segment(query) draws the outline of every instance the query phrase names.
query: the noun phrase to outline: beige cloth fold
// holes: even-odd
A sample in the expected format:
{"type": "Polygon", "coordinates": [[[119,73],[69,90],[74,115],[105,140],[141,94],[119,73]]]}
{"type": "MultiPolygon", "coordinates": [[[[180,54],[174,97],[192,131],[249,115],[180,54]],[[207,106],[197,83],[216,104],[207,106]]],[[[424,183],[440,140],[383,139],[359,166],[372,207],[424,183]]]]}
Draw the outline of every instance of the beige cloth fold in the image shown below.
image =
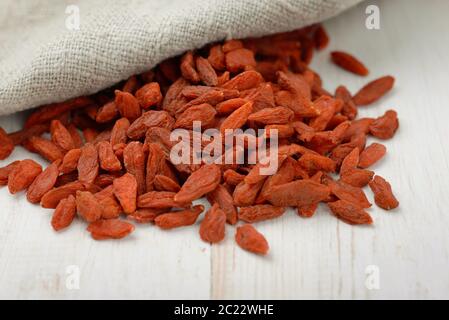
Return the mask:
{"type": "Polygon", "coordinates": [[[1,0],[0,5],[0,115],[14,112],[53,102],[57,102],[81,95],[94,93],[132,75],[149,69],[161,61],[189,49],[200,47],[207,43],[228,38],[240,38],[288,31],[326,19],[361,1],[357,0],[146,0],[82,0],[78,1],[44,0],[1,0]],[[75,29],[77,11],[79,11],[79,30],[75,29]]]}

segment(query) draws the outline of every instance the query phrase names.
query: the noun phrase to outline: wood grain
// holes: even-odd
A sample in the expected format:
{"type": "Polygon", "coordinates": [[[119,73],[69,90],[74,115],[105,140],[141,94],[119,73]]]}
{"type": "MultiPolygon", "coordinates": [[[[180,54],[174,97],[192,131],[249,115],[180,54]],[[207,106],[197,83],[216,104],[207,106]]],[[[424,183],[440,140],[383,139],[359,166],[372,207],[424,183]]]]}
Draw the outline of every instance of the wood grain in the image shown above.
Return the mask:
{"type": "MultiPolygon", "coordinates": [[[[392,107],[398,111],[401,127],[393,140],[382,141],[388,148],[388,155],[374,167],[375,171],[390,181],[401,203],[400,208],[389,213],[375,206],[370,210],[375,222],[373,227],[351,227],[335,219],[323,205],[312,219],[299,218],[292,210],[278,220],[258,223],[256,227],[267,236],[271,248],[268,257],[255,256],[241,250],[234,243],[234,228],[228,228],[225,242],[212,247],[202,242],[197,235],[198,226],[171,231],[162,231],[150,226],[138,226],[135,234],[123,241],[93,242],[80,222],[58,235],[49,226],[51,212],[29,204],[23,195],[11,196],[4,187],[0,189],[0,298],[43,299],[117,298],[132,299],[170,298],[189,299],[205,298],[224,299],[298,299],[302,298],[335,299],[416,299],[449,298],[449,239],[448,235],[449,179],[449,89],[449,38],[448,1],[395,0],[364,3],[325,24],[332,38],[331,46],[316,56],[313,66],[323,77],[326,88],[332,91],[340,84],[346,84],[353,93],[369,80],[388,74],[396,76],[397,84],[393,92],[376,104],[359,110],[362,116],[377,116],[392,107]],[[360,58],[372,70],[368,78],[357,77],[338,68],[330,62],[329,51],[347,50],[360,58]],[[374,3],[381,9],[381,30],[365,29],[365,6],[374,3]],[[372,265],[379,268],[380,289],[368,290],[366,268],[372,265]],[[66,284],[72,264],[80,269],[80,289],[69,290],[66,284]]],[[[10,131],[18,128],[24,114],[20,114],[0,118],[0,125],[10,131]]],[[[29,156],[27,152],[17,149],[9,161],[29,156]]]]}

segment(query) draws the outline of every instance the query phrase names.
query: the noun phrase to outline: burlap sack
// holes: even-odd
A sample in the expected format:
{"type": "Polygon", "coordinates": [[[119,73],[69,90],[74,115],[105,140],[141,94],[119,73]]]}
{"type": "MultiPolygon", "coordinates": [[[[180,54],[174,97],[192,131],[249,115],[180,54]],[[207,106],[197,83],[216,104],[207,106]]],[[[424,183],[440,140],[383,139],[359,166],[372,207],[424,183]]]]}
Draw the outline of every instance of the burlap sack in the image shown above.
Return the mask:
{"type": "Polygon", "coordinates": [[[291,30],[326,19],[355,4],[361,0],[128,0],[82,0],[78,1],[44,0],[1,0],[0,5],[0,115],[23,110],[47,103],[62,101],[72,97],[96,92],[132,75],[149,69],[164,59],[217,40],[262,35],[291,30]],[[79,10],[79,31],[76,23],[79,10]]]}

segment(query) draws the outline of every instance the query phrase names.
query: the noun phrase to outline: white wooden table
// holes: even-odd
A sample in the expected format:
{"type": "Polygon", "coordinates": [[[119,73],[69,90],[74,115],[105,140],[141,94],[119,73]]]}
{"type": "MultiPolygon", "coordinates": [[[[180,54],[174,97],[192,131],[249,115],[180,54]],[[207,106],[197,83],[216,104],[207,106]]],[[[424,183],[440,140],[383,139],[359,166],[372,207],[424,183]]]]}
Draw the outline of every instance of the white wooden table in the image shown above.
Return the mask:
{"type": "MultiPolygon", "coordinates": [[[[23,194],[12,197],[5,188],[0,188],[0,298],[17,299],[89,298],[160,299],[209,299],[272,298],[289,299],[312,298],[349,299],[410,298],[449,298],[449,99],[449,18],[449,1],[387,0],[374,2],[381,8],[381,30],[365,29],[365,7],[373,2],[365,3],[326,23],[332,42],[329,48],[315,58],[314,67],[323,75],[326,87],[332,91],[339,83],[347,84],[353,92],[368,80],[340,71],[329,62],[328,52],[333,49],[349,50],[371,67],[370,79],[390,73],[397,77],[396,89],[380,102],[361,111],[361,116],[378,116],[389,108],[395,108],[399,114],[401,127],[393,140],[387,141],[388,156],[375,167],[376,172],[390,180],[401,204],[399,209],[388,213],[374,206],[371,212],[375,222],[373,227],[352,227],[336,220],[323,205],[312,219],[301,219],[292,211],[280,219],[258,223],[259,230],[266,235],[271,247],[268,257],[259,257],[243,251],[234,244],[234,229],[229,227],[225,242],[210,247],[199,239],[197,226],[167,232],[148,225],[140,225],[132,236],[122,241],[93,241],[84,229],[85,225],[77,221],[67,230],[57,234],[49,227],[51,212],[29,204],[23,194]],[[379,288],[374,284],[378,274],[379,288]]],[[[0,117],[0,125],[9,130],[18,129],[23,115],[0,117]]],[[[29,157],[28,153],[18,148],[8,161],[29,157]]]]}

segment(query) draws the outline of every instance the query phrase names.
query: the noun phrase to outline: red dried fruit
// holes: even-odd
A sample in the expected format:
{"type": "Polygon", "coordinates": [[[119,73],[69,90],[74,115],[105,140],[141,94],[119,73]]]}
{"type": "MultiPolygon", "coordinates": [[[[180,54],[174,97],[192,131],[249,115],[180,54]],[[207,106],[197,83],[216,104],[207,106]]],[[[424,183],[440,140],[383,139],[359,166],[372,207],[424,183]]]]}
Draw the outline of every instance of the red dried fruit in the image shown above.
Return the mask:
{"type": "MultiPolygon", "coordinates": [[[[113,120],[118,116],[119,112],[119,111],[116,104],[115,105],[115,101],[110,101],[99,108],[95,118],[96,122],[101,123],[106,123],[113,120]]],[[[130,92],[125,90],[124,90],[126,92],[130,92]]]]}
{"type": "Polygon", "coordinates": [[[340,175],[345,175],[349,173],[349,172],[357,167],[359,163],[359,157],[360,151],[359,153],[359,148],[355,147],[343,160],[340,167],[340,175]]]}
{"type": "Polygon", "coordinates": [[[321,50],[327,47],[330,41],[329,37],[326,31],[322,25],[319,25],[316,30],[314,36],[314,41],[316,49],[321,50]]]}
{"type": "Polygon", "coordinates": [[[166,111],[159,111],[151,110],[142,114],[142,116],[135,120],[129,127],[127,131],[127,134],[130,139],[136,140],[144,136],[148,128],[155,127],[163,127],[171,129],[175,121],[166,111]]]}
{"type": "Polygon", "coordinates": [[[175,128],[193,129],[193,121],[200,121],[201,127],[204,128],[209,128],[214,124],[216,112],[215,108],[210,105],[206,103],[200,105],[196,105],[189,108],[179,115],[174,125],[174,129],[175,128]]]}
{"type": "MultiPolygon", "coordinates": [[[[200,226],[200,235],[206,242],[218,242],[224,237],[225,220],[234,225],[238,219],[253,222],[281,216],[287,206],[294,206],[301,217],[312,217],[320,202],[328,203],[338,217],[350,223],[371,223],[371,217],[362,209],[371,206],[361,188],[369,183],[374,190],[376,203],[388,209],[398,205],[388,183],[378,178],[373,179],[374,172],[364,169],[380,159],[387,150],[376,142],[365,149],[367,134],[383,139],[392,137],[398,127],[397,115],[393,110],[376,119],[364,118],[356,120],[357,106],[373,102],[393,87],[393,77],[384,77],[365,86],[354,98],[345,86],[338,86],[334,96],[325,89],[321,77],[308,66],[315,50],[324,48],[330,41],[322,25],[317,24],[303,29],[269,36],[213,44],[161,62],[153,69],[92,95],[41,107],[30,116],[24,129],[8,135],[0,128],[0,158],[8,156],[14,145],[21,145],[31,152],[38,153],[53,163],[41,173],[31,176],[30,170],[21,174],[28,161],[18,161],[0,169],[0,185],[8,184],[15,191],[28,188],[27,198],[47,208],[56,208],[52,223],[56,230],[68,226],[75,216],[77,201],[81,217],[93,222],[88,228],[95,239],[120,238],[131,232],[134,227],[117,219],[123,211],[129,218],[141,223],[156,222],[162,229],[194,224],[204,207],[192,207],[192,201],[205,195],[212,206],[200,226]],[[202,154],[214,157],[214,164],[204,162],[179,163],[170,156],[177,151],[179,139],[193,138],[193,121],[201,121],[201,131],[218,128],[223,134],[234,133],[234,129],[260,130],[258,137],[238,131],[235,137],[205,139],[199,144],[202,154]],[[268,166],[262,159],[267,154],[257,148],[266,144],[270,153],[277,153],[277,169],[264,175],[261,169],[268,166]],[[176,142],[171,139],[174,128],[186,129],[176,142]],[[228,147],[229,138],[242,145],[228,147]],[[340,176],[333,179],[327,172],[338,172],[340,176]],[[43,137],[51,133],[51,141],[43,137]]],[[[250,240],[245,238],[245,232],[237,232],[238,244],[260,253],[266,253],[268,246],[263,237],[255,231],[249,231],[250,240]]],[[[367,69],[352,57],[340,52],[332,54],[337,63],[358,74],[367,74],[367,69]]],[[[196,160],[199,151],[189,157],[196,160]]]]}
{"type": "Polygon", "coordinates": [[[225,65],[225,56],[221,45],[215,45],[210,48],[208,59],[209,63],[213,66],[213,68],[219,71],[224,70],[226,66],[225,65]]]}
{"type": "Polygon", "coordinates": [[[316,203],[324,200],[329,197],[330,192],[329,187],[310,180],[297,180],[292,182],[272,187],[271,192],[266,199],[272,204],[279,207],[292,206],[302,206],[316,203]]]}
{"type": "Polygon", "coordinates": [[[148,209],[139,209],[132,213],[127,216],[128,219],[131,219],[139,223],[147,223],[154,222],[155,218],[163,212],[161,209],[150,209],[146,208],[148,209]]]}
{"type": "Polygon", "coordinates": [[[13,194],[26,189],[32,184],[35,179],[42,171],[42,166],[30,159],[26,159],[21,161],[16,165],[12,169],[8,176],[8,188],[10,193],[13,194]]]}
{"type": "Polygon", "coordinates": [[[62,173],[66,174],[75,171],[77,168],[78,162],[81,155],[81,149],[72,149],[66,153],[63,159],[59,169],[62,173]]]}
{"type": "Polygon", "coordinates": [[[339,200],[337,201],[328,203],[329,208],[336,217],[349,224],[372,224],[372,218],[368,213],[363,210],[363,208],[351,202],[343,200],[339,200]]]}
{"type": "Polygon", "coordinates": [[[360,155],[360,159],[358,165],[361,168],[367,168],[374,164],[382,158],[386,153],[386,148],[384,145],[377,143],[372,143],[372,144],[365,148],[365,149],[360,155]]]}
{"type": "Polygon", "coordinates": [[[138,100],[132,94],[127,92],[123,92],[119,90],[115,90],[115,103],[118,109],[121,116],[126,118],[131,121],[137,119],[141,114],[141,108],[138,100]]]}
{"type": "Polygon", "coordinates": [[[273,108],[266,108],[254,113],[249,115],[248,120],[258,122],[262,124],[282,124],[289,123],[293,118],[294,114],[292,110],[288,108],[282,107],[277,107],[273,108]]]}
{"type": "Polygon", "coordinates": [[[216,203],[206,212],[205,216],[200,225],[199,233],[202,240],[206,242],[213,243],[217,243],[223,240],[225,236],[225,232],[226,216],[225,212],[221,209],[217,203],[216,203]]]}
{"type": "Polygon", "coordinates": [[[121,164],[119,160],[114,153],[114,152],[110,143],[110,142],[106,141],[102,141],[97,145],[98,149],[98,153],[99,161],[101,169],[105,170],[106,171],[112,171],[112,172],[121,170],[121,164]]]}
{"type": "Polygon", "coordinates": [[[318,171],[331,172],[335,172],[336,168],[336,164],[334,161],[327,157],[310,153],[305,153],[307,154],[302,155],[298,162],[301,167],[308,172],[310,177],[318,171]]]}
{"type": "Polygon", "coordinates": [[[399,126],[399,123],[396,112],[392,110],[387,110],[384,115],[376,119],[370,124],[369,129],[370,134],[380,139],[389,139],[393,137],[399,126]]]}
{"type": "Polygon", "coordinates": [[[21,162],[19,161],[14,161],[6,166],[0,168],[0,185],[7,185],[8,183],[8,179],[9,175],[14,168],[21,162]]]}
{"type": "Polygon", "coordinates": [[[247,102],[245,99],[241,98],[233,98],[235,99],[230,99],[222,102],[216,105],[216,109],[218,114],[222,115],[231,113],[238,109],[242,106],[247,102]]]}
{"type": "Polygon", "coordinates": [[[50,165],[37,176],[29,187],[27,191],[27,199],[32,203],[39,203],[41,199],[47,192],[53,188],[59,175],[59,170],[58,168],[61,161],[57,160],[50,165]]]}
{"type": "Polygon", "coordinates": [[[131,214],[136,210],[137,188],[137,183],[136,178],[132,174],[126,173],[122,177],[118,178],[113,181],[113,191],[115,195],[119,201],[121,206],[126,214],[131,214]]]}
{"type": "Polygon", "coordinates": [[[56,208],[60,201],[66,198],[71,195],[75,195],[77,191],[81,191],[86,190],[86,186],[79,181],[73,181],[52,189],[43,196],[41,200],[41,206],[44,208],[56,208]]]}
{"type": "Polygon", "coordinates": [[[354,187],[348,184],[341,181],[336,182],[328,183],[332,194],[338,198],[355,204],[363,208],[367,208],[371,207],[371,204],[366,197],[365,193],[363,191],[360,187],[354,187]]]}
{"type": "Polygon", "coordinates": [[[318,203],[313,203],[315,204],[311,204],[297,207],[297,211],[298,215],[305,218],[309,218],[313,216],[318,207],[318,203]]]}
{"type": "Polygon", "coordinates": [[[347,116],[348,119],[352,120],[357,116],[358,112],[357,107],[352,98],[352,96],[348,89],[344,86],[338,86],[335,92],[335,98],[338,99],[342,100],[344,103],[341,111],[342,115],[347,116]]]}
{"type": "Polygon", "coordinates": [[[279,169],[277,173],[267,178],[256,200],[257,204],[265,202],[268,196],[271,192],[272,187],[278,185],[284,184],[293,181],[295,178],[296,174],[295,170],[298,165],[296,161],[293,158],[289,157],[281,164],[279,169]]]}
{"type": "Polygon", "coordinates": [[[244,207],[239,210],[238,215],[239,220],[242,220],[248,223],[252,223],[276,218],[282,216],[285,211],[285,207],[278,207],[266,204],[264,205],[259,205],[244,207]]]}
{"type": "Polygon", "coordinates": [[[44,158],[52,162],[63,158],[64,154],[61,148],[56,145],[52,142],[48,140],[41,137],[36,136],[32,136],[28,141],[33,150],[38,153],[44,158]]]}
{"type": "Polygon", "coordinates": [[[174,200],[176,193],[167,191],[151,191],[139,196],[137,202],[137,206],[140,208],[151,208],[160,209],[181,208],[185,208],[190,206],[191,202],[181,203],[174,200]]]}
{"type": "Polygon", "coordinates": [[[159,83],[155,82],[153,82],[145,85],[136,91],[135,97],[136,97],[142,109],[147,109],[153,106],[161,104],[162,100],[162,95],[159,83]]]}
{"type": "Polygon", "coordinates": [[[98,155],[97,148],[91,143],[86,143],[81,149],[81,153],[78,162],[77,166],[79,181],[86,183],[93,183],[98,174],[99,170],[98,155]]]}
{"type": "Polygon", "coordinates": [[[75,148],[75,145],[72,137],[70,133],[64,125],[58,120],[52,120],[51,123],[50,127],[51,137],[52,141],[57,145],[63,150],[68,151],[75,148]]]}
{"type": "Polygon", "coordinates": [[[134,93],[140,86],[140,84],[138,78],[134,75],[129,78],[128,78],[123,87],[122,91],[127,92],[134,93]]]}
{"type": "Polygon", "coordinates": [[[353,56],[352,55],[345,52],[339,51],[335,51],[331,53],[332,61],[337,65],[346,70],[355,74],[363,76],[367,76],[369,74],[369,70],[365,67],[365,65],[353,56]]]}
{"type": "Polygon", "coordinates": [[[92,222],[96,221],[100,219],[102,215],[102,208],[99,202],[91,192],[85,191],[76,191],[76,205],[78,214],[85,220],[88,222],[92,222]]]}
{"type": "Polygon", "coordinates": [[[127,135],[127,131],[130,125],[130,121],[126,118],[122,118],[118,120],[117,120],[112,130],[111,135],[110,142],[113,147],[118,144],[125,143],[126,143],[128,138],[127,135]]]}
{"type": "Polygon", "coordinates": [[[235,239],[238,245],[243,249],[254,253],[263,255],[267,254],[268,250],[269,250],[269,246],[264,236],[256,230],[253,226],[249,224],[245,224],[245,225],[238,227],[235,235],[235,239]]]}
{"type": "Polygon", "coordinates": [[[340,100],[334,99],[328,96],[322,96],[313,102],[315,109],[319,111],[319,117],[313,118],[308,125],[316,131],[321,131],[325,130],[329,122],[332,118],[338,108],[338,104],[343,102],[340,100]]]}
{"type": "Polygon", "coordinates": [[[368,184],[374,194],[374,198],[376,205],[386,210],[390,210],[395,208],[399,206],[399,203],[395,197],[392,192],[391,186],[385,179],[380,176],[376,175],[373,180],[368,184]]]}
{"type": "Polygon", "coordinates": [[[66,198],[61,200],[57,206],[54,212],[52,217],[51,224],[54,230],[58,231],[67,227],[71,224],[74,219],[76,215],[76,201],[74,196],[71,195],[66,198]]]}
{"type": "Polygon", "coordinates": [[[180,68],[183,77],[193,83],[197,83],[200,82],[200,78],[195,68],[193,53],[191,51],[187,51],[181,59],[180,68]]]}
{"type": "Polygon", "coordinates": [[[144,194],[146,189],[145,182],[145,155],[143,147],[143,144],[137,141],[133,141],[128,144],[123,151],[123,155],[124,165],[128,173],[132,174],[136,178],[137,184],[137,188],[138,194],[144,194]]]}
{"type": "Polygon", "coordinates": [[[234,205],[243,207],[246,206],[250,206],[254,204],[256,200],[257,196],[263,185],[265,180],[261,180],[254,184],[249,184],[244,181],[238,184],[234,190],[233,197],[234,201],[234,205]]]}
{"type": "Polygon", "coordinates": [[[159,191],[163,191],[178,192],[181,188],[177,182],[170,178],[166,176],[162,175],[156,175],[154,179],[154,185],[155,189],[159,191]]]}
{"type": "Polygon", "coordinates": [[[175,212],[165,213],[161,214],[156,217],[154,221],[157,226],[163,229],[169,229],[192,225],[195,223],[198,217],[204,209],[204,206],[200,205],[196,205],[189,209],[184,210],[175,212]]]}
{"type": "Polygon", "coordinates": [[[0,160],[6,159],[12,152],[14,149],[14,143],[12,140],[8,135],[3,128],[0,127],[0,160]]]}
{"type": "Polygon", "coordinates": [[[251,71],[246,71],[239,74],[221,86],[226,89],[235,89],[241,91],[249,89],[254,88],[260,85],[264,80],[261,74],[255,71],[249,70],[251,71]]]}
{"type": "Polygon", "coordinates": [[[225,61],[227,70],[233,73],[238,72],[242,70],[248,70],[248,68],[256,68],[256,62],[254,57],[254,53],[251,50],[243,48],[239,48],[234,50],[227,52],[225,56],[225,61]]]}
{"type": "Polygon", "coordinates": [[[123,211],[120,205],[117,201],[113,193],[113,188],[114,187],[110,186],[108,188],[104,189],[101,191],[94,194],[95,197],[98,201],[102,209],[102,213],[101,218],[104,219],[113,219],[118,218],[121,212],[123,211]],[[102,193],[102,191],[108,189],[107,192],[102,193]]]}
{"type": "Polygon", "coordinates": [[[30,115],[27,119],[25,123],[25,128],[29,128],[34,125],[44,123],[49,121],[68,111],[81,108],[86,107],[94,103],[90,97],[86,97],[82,96],[77,98],[71,99],[64,102],[51,104],[43,106],[39,108],[30,115]]]}
{"type": "Polygon", "coordinates": [[[371,104],[379,99],[389,91],[393,88],[395,80],[393,76],[386,76],[375,80],[369,83],[359,90],[353,98],[354,103],[358,106],[363,106],[371,104]]]}
{"type": "Polygon", "coordinates": [[[228,189],[222,185],[218,185],[213,191],[207,194],[207,198],[209,202],[213,205],[213,204],[217,203],[224,212],[226,216],[226,221],[230,224],[237,224],[237,211],[233,203],[233,198],[228,189]]]}
{"type": "Polygon", "coordinates": [[[223,174],[223,178],[227,184],[235,186],[236,185],[237,185],[244,180],[245,176],[231,169],[227,169],[223,174]]]}
{"type": "Polygon", "coordinates": [[[217,165],[213,164],[209,164],[203,166],[198,170],[192,173],[183,185],[180,191],[175,195],[174,199],[176,202],[183,203],[189,202],[199,198],[205,194],[213,190],[217,187],[221,180],[221,173],[220,169],[217,165]]]}
{"type": "Polygon", "coordinates": [[[135,227],[131,224],[125,221],[117,219],[111,219],[107,220],[100,220],[90,223],[87,229],[91,234],[92,238],[96,240],[115,239],[119,239],[123,238],[127,236],[134,231],[135,227]]]}
{"type": "Polygon", "coordinates": [[[354,187],[356,187],[361,188],[366,186],[372,179],[374,175],[374,172],[372,171],[361,169],[353,168],[355,169],[349,169],[345,174],[341,174],[340,181],[341,181],[354,187]]]}
{"type": "Polygon", "coordinates": [[[218,84],[218,80],[217,75],[214,69],[208,60],[202,57],[197,57],[196,60],[196,66],[200,78],[203,83],[209,86],[215,86],[218,84]]]}
{"type": "Polygon", "coordinates": [[[222,134],[226,134],[226,130],[234,130],[239,128],[243,126],[246,122],[253,109],[253,104],[252,102],[248,102],[246,103],[236,110],[230,115],[221,123],[220,130],[222,134]]]}

